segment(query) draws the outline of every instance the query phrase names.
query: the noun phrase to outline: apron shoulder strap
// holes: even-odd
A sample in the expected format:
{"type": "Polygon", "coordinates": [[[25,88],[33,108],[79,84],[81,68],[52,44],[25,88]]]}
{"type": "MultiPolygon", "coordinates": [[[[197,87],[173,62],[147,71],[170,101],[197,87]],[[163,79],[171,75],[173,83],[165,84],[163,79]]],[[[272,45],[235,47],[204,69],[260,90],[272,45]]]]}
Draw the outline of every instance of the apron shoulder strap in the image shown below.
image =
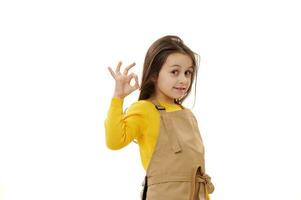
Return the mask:
{"type": "Polygon", "coordinates": [[[163,112],[161,111],[166,111],[166,108],[160,104],[157,100],[158,99],[150,99],[150,100],[155,106],[158,111],[163,112]]]}

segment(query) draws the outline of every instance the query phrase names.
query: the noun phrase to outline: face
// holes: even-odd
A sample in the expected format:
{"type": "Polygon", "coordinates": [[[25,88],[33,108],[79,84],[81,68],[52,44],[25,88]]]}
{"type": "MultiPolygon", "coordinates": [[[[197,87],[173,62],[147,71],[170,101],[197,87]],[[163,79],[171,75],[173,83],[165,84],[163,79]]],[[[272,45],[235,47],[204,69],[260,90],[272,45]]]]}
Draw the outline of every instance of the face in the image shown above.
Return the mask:
{"type": "Polygon", "coordinates": [[[184,96],[188,89],[191,83],[192,76],[193,70],[192,59],[187,55],[179,53],[173,53],[168,56],[159,73],[158,78],[156,82],[156,86],[155,97],[159,100],[164,101],[170,103],[174,103],[174,99],[180,98],[184,96]]]}

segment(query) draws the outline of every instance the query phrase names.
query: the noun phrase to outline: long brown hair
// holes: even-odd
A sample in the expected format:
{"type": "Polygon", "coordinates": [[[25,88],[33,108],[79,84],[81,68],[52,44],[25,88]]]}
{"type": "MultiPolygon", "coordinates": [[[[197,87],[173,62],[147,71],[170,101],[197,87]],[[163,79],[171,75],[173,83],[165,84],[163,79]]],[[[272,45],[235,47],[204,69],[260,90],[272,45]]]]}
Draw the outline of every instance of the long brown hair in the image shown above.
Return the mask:
{"type": "Polygon", "coordinates": [[[188,47],[184,44],[183,40],[179,37],[174,35],[167,35],[155,41],[149,48],[146,54],[143,67],[143,71],[141,84],[139,97],[138,100],[144,100],[149,98],[153,96],[155,92],[155,80],[158,76],[160,71],[168,56],[173,53],[181,53],[189,56],[192,60],[194,70],[193,71],[191,79],[191,83],[188,90],[186,94],[183,98],[179,99],[174,99],[174,103],[181,104],[185,100],[190,93],[194,79],[196,77],[195,88],[195,94],[196,90],[197,74],[199,61],[199,55],[194,52],[188,47]]]}

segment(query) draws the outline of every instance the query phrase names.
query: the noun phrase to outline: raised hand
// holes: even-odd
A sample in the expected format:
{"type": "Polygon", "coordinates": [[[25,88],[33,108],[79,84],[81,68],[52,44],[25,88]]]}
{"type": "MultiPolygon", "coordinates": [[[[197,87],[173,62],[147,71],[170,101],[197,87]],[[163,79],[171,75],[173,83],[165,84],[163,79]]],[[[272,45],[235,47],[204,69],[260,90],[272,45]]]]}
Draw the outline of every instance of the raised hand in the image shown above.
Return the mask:
{"type": "Polygon", "coordinates": [[[108,67],[108,69],[115,80],[115,86],[114,97],[123,98],[125,97],[137,89],[140,88],[137,75],[134,73],[128,74],[129,69],[130,69],[137,64],[133,63],[129,65],[125,68],[123,73],[120,72],[120,68],[122,64],[122,62],[120,61],[117,66],[115,72],[110,68],[112,67],[108,67]],[[135,78],[135,85],[133,86],[130,85],[131,79],[134,78],[135,78]]]}

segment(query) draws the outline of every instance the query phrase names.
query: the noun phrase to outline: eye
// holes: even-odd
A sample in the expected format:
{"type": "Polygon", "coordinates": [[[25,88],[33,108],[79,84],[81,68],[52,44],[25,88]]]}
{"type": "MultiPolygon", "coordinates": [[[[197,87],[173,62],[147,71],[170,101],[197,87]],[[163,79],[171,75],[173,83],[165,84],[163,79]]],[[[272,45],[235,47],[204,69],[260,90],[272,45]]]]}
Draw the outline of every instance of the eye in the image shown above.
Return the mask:
{"type": "Polygon", "coordinates": [[[173,74],[176,74],[174,73],[179,71],[178,70],[174,70],[170,72],[173,74]]]}
{"type": "Polygon", "coordinates": [[[191,72],[193,71],[186,71],[186,75],[187,73],[188,72],[189,76],[190,75],[194,72],[191,72]]]}

